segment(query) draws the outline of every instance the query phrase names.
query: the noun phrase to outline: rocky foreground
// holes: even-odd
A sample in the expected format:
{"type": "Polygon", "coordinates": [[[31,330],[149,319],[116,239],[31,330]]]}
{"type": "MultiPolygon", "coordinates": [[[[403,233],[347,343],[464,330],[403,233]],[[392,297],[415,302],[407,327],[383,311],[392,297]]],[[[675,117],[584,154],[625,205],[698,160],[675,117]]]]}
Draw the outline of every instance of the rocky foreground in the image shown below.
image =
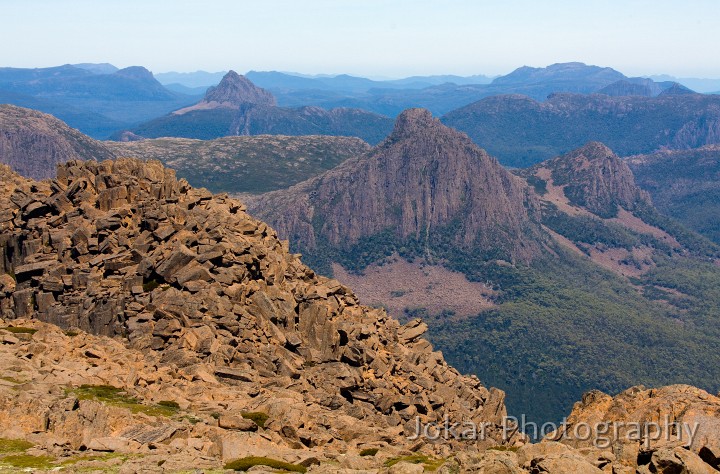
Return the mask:
{"type": "Polygon", "coordinates": [[[34,183],[0,168],[0,451],[0,469],[63,470],[67,472],[166,472],[244,469],[276,471],[413,473],[421,471],[507,473],[548,472],[717,472],[720,399],[689,387],[672,387],[659,391],[632,390],[614,399],[597,394],[577,405],[570,421],[633,419],[644,421],[668,413],[675,421],[693,409],[706,437],[689,444],[677,439],[643,445],[644,439],[621,441],[604,449],[579,444],[569,436],[533,445],[519,435],[503,436],[504,393],[484,387],[477,378],[459,375],[422,336],[427,327],[418,319],[402,326],[379,309],[360,306],[350,289],[312,272],[267,225],[248,216],[241,202],[192,187],[158,163],[126,159],[99,163],[74,161],[60,166],[55,180],[34,183]],[[470,422],[486,427],[483,439],[413,439],[416,424],[445,421],[470,422]]]}

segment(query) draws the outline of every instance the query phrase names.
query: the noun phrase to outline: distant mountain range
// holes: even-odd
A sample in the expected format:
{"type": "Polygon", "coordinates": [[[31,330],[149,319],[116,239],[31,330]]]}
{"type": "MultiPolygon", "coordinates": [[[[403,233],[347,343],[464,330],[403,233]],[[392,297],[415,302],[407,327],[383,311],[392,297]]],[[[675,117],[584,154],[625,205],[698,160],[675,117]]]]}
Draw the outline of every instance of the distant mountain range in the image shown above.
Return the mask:
{"type": "Polygon", "coordinates": [[[720,90],[720,78],[697,78],[685,77],[681,78],[669,75],[653,75],[648,77],[653,80],[662,82],[667,81],[677,82],[691,89],[701,93],[711,93],[720,90]]]}
{"type": "Polygon", "coordinates": [[[200,102],[138,126],[127,133],[116,134],[114,138],[121,140],[144,138],[171,137],[210,139],[226,136],[251,135],[325,135],[358,137],[370,143],[377,143],[388,134],[392,126],[392,119],[358,109],[340,108],[328,110],[316,107],[289,108],[276,106],[275,98],[271,93],[255,85],[245,77],[230,70],[217,87],[211,87],[200,102]]]}
{"type": "MultiPolygon", "coordinates": [[[[526,167],[594,140],[606,143],[622,155],[648,153],[664,147],[678,149],[700,146],[720,141],[715,129],[720,116],[720,97],[698,94],[674,82],[659,83],[643,78],[627,78],[613,69],[570,63],[541,68],[522,68],[487,85],[460,86],[449,84],[422,89],[386,89],[382,107],[392,113],[418,103],[434,103],[437,109],[461,105],[478,96],[491,96],[453,110],[441,118],[444,123],[467,133],[477,144],[486,148],[506,166],[526,167]],[[583,93],[552,93],[543,101],[531,98],[557,90],[575,90],[583,93]],[[503,91],[516,91],[530,95],[514,94],[496,95],[503,91]],[[389,99],[392,94],[398,101],[389,99]]],[[[378,143],[391,131],[392,121],[389,117],[366,111],[374,106],[365,100],[347,98],[349,92],[325,91],[342,98],[343,107],[332,109],[311,106],[283,107],[275,93],[259,87],[248,78],[231,72],[226,75],[216,89],[210,87],[205,98],[196,104],[142,124],[123,134],[115,134],[113,138],[122,140],[143,138],[174,137],[205,139],[239,135],[308,135],[315,134],[359,137],[372,144],[378,143]],[[226,99],[216,100],[210,96],[226,90],[226,99]]],[[[362,86],[364,80],[347,76],[332,78],[347,87],[362,86]]],[[[284,79],[290,76],[278,73],[257,73],[256,77],[271,81],[284,79]]],[[[323,81],[327,79],[292,77],[294,82],[323,81]]],[[[303,88],[301,97],[309,92],[303,88]]]]}
{"type": "MultiPolygon", "coordinates": [[[[250,123],[235,123],[226,110],[216,109],[214,113],[193,114],[180,120],[174,112],[197,103],[211,87],[221,82],[221,73],[199,71],[192,73],[161,73],[155,76],[141,66],[119,69],[108,63],[87,63],[39,69],[0,68],[0,102],[32,108],[52,114],[94,138],[105,139],[121,130],[143,129],[147,136],[173,135],[198,138],[213,138],[236,133],[229,129],[240,125],[251,133],[296,134],[350,134],[376,144],[390,131],[392,124],[386,117],[394,117],[406,108],[423,107],[438,115],[448,114],[490,96],[520,94],[542,103],[550,95],[560,93],[590,94],[597,93],[617,97],[637,96],[656,97],[662,94],[690,94],[690,90],[671,81],[656,82],[647,78],[629,78],[614,69],[575,63],[554,64],[544,68],[521,67],[507,75],[494,78],[483,76],[417,76],[394,80],[375,80],[347,75],[323,75],[311,76],[278,72],[248,72],[247,79],[274,95],[278,108],[252,111],[250,123]],[[351,115],[344,109],[356,109],[351,115]]],[[[565,148],[518,161],[525,164],[569,150],[565,148]]],[[[586,137],[572,145],[577,146],[586,141],[603,137],[586,137]]],[[[495,148],[494,153],[505,161],[504,151],[495,148]]]]}
{"type": "MultiPolygon", "coordinates": [[[[347,107],[358,108],[394,117],[407,107],[426,107],[438,116],[486,97],[501,94],[523,94],[540,101],[545,100],[549,94],[559,92],[594,93],[621,81],[626,81],[636,84],[635,88],[625,88],[617,86],[606,91],[609,95],[640,95],[653,96],[673,85],[672,80],[658,83],[646,78],[629,78],[614,69],[586,65],[582,63],[560,63],[543,68],[521,67],[507,75],[493,78],[486,76],[418,76],[395,80],[385,80],[381,81],[347,75],[325,76],[312,76],[272,71],[250,71],[245,76],[258,86],[269,90],[276,96],[279,105],[289,107],[313,105],[325,108],[347,107]]],[[[197,72],[184,74],[172,73],[157,76],[167,87],[180,92],[198,92],[197,85],[208,86],[218,83],[210,81],[219,73],[197,72]]]]}
{"type": "MultiPolygon", "coordinates": [[[[586,65],[582,63],[559,63],[543,68],[521,67],[507,75],[492,79],[485,77],[460,78],[446,77],[447,81],[432,81],[421,78],[417,81],[406,80],[381,82],[348,76],[339,76],[329,79],[299,77],[275,72],[257,73],[252,71],[246,76],[258,85],[272,91],[281,106],[317,105],[324,108],[345,107],[358,108],[393,117],[408,108],[417,107],[427,108],[438,116],[486,97],[507,94],[521,94],[543,102],[549,94],[562,92],[588,94],[597,92],[619,81],[646,82],[650,80],[639,78],[629,78],[614,69],[586,65]]],[[[654,95],[674,84],[665,82],[657,86],[657,93],[640,95],[654,95]]]]}
{"type": "Polygon", "coordinates": [[[444,124],[465,132],[479,145],[485,148],[507,166],[526,167],[571,150],[589,141],[601,141],[623,156],[653,152],[661,148],[680,149],[694,148],[709,144],[720,143],[720,96],[695,94],[677,86],[672,86],[655,97],[630,96],[616,97],[599,94],[555,94],[542,103],[522,95],[489,97],[449,113],[441,118],[444,124]]]}
{"type": "Polygon", "coordinates": [[[33,108],[52,114],[91,136],[103,139],[119,129],[126,128],[195,102],[198,96],[191,96],[169,90],[162,86],[147,69],[140,67],[131,67],[119,70],[108,64],[81,64],[37,69],[0,68],[0,102],[33,108]]]}
{"type": "MultiPolygon", "coordinates": [[[[376,80],[344,74],[334,75],[309,75],[289,72],[267,71],[250,71],[244,75],[263,88],[283,88],[292,89],[296,88],[346,90],[356,89],[367,90],[374,88],[397,87],[420,88],[447,83],[454,83],[459,85],[491,83],[493,77],[482,75],[462,76],[452,75],[413,76],[400,79],[376,80]]],[[[207,87],[217,84],[228,71],[215,72],[197,71],[187,73],[171,72],[155,74],[155,78],[165,86],[175,84],[190,88],[207,87]]]]}

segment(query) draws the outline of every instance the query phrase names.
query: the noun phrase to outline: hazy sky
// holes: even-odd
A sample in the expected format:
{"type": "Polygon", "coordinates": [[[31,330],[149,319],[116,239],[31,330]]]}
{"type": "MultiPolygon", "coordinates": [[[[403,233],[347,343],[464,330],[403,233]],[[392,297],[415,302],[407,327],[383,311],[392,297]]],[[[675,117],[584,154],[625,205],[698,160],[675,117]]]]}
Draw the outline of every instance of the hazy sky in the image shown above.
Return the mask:
{"type": "Polygon", "coordinates": [[[208,70],[279,70],[312,73],[348,73],[361,75],[395,77],[419,74],[504,74],[522,65],[543,66],[557,62],[578,61],[615,68],[628,75],[668,73],[678,76],[720,77],[720,63],[717,52],[720,41],[720,1],[716,0],[545,0],[433,0],[109,0],[0,0],[0,66],[38,67],[81,62],[111,62],[117,66],[144,65],[154,72],[208,70]]]}

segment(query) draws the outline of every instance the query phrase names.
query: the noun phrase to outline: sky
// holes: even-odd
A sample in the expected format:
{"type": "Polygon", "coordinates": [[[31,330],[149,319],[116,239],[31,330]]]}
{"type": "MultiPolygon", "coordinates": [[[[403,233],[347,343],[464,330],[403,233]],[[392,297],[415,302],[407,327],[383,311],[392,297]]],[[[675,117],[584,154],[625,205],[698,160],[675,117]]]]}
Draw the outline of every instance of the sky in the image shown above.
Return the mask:
{"type": "Polygon", "coordinates": [[[81,62],[109,62],[119,67],[142,65],[156,73],[170,71],[275,70],[308,73],[339,73],[388,78],[430,74],[501,75],[524,65],[540,67],[559,62],[577,61],[612,67],[630,76],[668,73],[678,77],[720,77],[717,48],[720,43],[720,0],[608,0],[602,1],[572,0],[303,0],[0,0],[0,66],[23,67],[42,67],[81,62]]]}

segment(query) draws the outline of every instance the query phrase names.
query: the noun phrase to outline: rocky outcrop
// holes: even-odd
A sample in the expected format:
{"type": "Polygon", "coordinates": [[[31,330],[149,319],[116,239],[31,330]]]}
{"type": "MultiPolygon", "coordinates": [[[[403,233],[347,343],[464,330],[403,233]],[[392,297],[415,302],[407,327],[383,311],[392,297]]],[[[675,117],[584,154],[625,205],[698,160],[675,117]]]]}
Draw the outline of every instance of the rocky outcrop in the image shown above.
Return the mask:
{"type": "Polygon", "coordinates": [[[603,218],[617,217],[619,207],[631,212],[639,205],[648,205],[650,201],[649,195],[636,185],[634,176],[629,166],[606,146],[598,142],[590,142],[584,146],[564,155],[537,165],[524,174],[538,180],[552,178],[552,185],[561,187],[565,196],[571,204],[582,207],[603,218]],[[549,171],[550,175],[546,176],[545,170],[549,171]]]}
{"type": "Polygon", "coordinates": [[[71,160],[102,159],[111,158],[113,154],[100,143],[67,126],[66,124],[50,115],[39,112],[10,105],[0,105],[0,162],[8,165],[21,175],[38,179],[54,177],[56,165],[71,160]]]}
{"type": "Polygon", "coordinates": [[[287,190],[267,194],[250,203],[253,212],[272,223],[284,237],[288,237],[300,248],[313,250],[323,241],[336,248],[348,249],[359,241],[389,231],[400,241],[411,239],[430,245],[432,238],[439,233],[449,234],[451,242],[459,248],[497,250],[510,260],[530,261],[538,251],[538,228],[533,222],[537,212],[536,201],[522,181],[506,171],[492,158],[476,146],[463,134],[445,127],[427,111],[422,109],[409,109],[398,117],[393,133],[367,155],[349,160],[329,172],[287,190]]]}
{"type": "MultiPolygon", "coordinates": [[[[74,161],[59,167],[56,179],[34,183],[10,173],[2,173],[0,263],[0,311],[6,320],[31,319],[52,323],[68,331],[81,331],[117,338],[157,365],[148,375],[205,382],[218,388],[235,387],[247,394],[247,411],[260,410],[271,415],[265,424],[272,441],[299,449],[331,445],[341,451],[373,443],[419,448],[408,440],[418,422],[449,420],[489,423],[488,436],[480,445],[502,444],[499,425],[505,413],[502,391],[484,388],[477,378],[460,376],[422,336],[427,327],[417,320],[402,326],[381,310],[360,306],[353,292],[335,281],[318,276],[298,259],[267,225],[250,217],[239,201],[191,187],[157,162],[122,159],[112,162],[74,161]]],[[[151,383],[131,370],[126,379],[97,377],[97,384],[118,384],[132,392],[151,383]]],[[[250,428],[235,418],[223,418],[224,430],[250,428]]],[[[113,359],[89,347],[82,353],[89,359],[113,359]]],[[[428,445],[427,451],[441,453],[453,445],[428,445]]]]}
{"type": "Polygon", "coordinates": [[[676,385],[655,389],[647,389],[641,386],[631,388],[614,397],[596,391],[586,394],[581,402],[576,403],[566,425],[546,437],[575,448],[589,448],[602,442],[619,464],[644,472],[666,472],[711,473],[720,468],[720,399],[700,389],[685,385],[676,385]]]}
{"type": "Polygon", "coordinates": [[[238,110],[252,105],[267,106],[276,106],[276,101],[273,95],[268,91],[256,86],[246,78],[231,70],[226,74],[218,85],[208,89],[202,101],[195,105],[173,112],[174,115],[180,115],[195,110],[203,110],[220,108],[238,110]]]}

